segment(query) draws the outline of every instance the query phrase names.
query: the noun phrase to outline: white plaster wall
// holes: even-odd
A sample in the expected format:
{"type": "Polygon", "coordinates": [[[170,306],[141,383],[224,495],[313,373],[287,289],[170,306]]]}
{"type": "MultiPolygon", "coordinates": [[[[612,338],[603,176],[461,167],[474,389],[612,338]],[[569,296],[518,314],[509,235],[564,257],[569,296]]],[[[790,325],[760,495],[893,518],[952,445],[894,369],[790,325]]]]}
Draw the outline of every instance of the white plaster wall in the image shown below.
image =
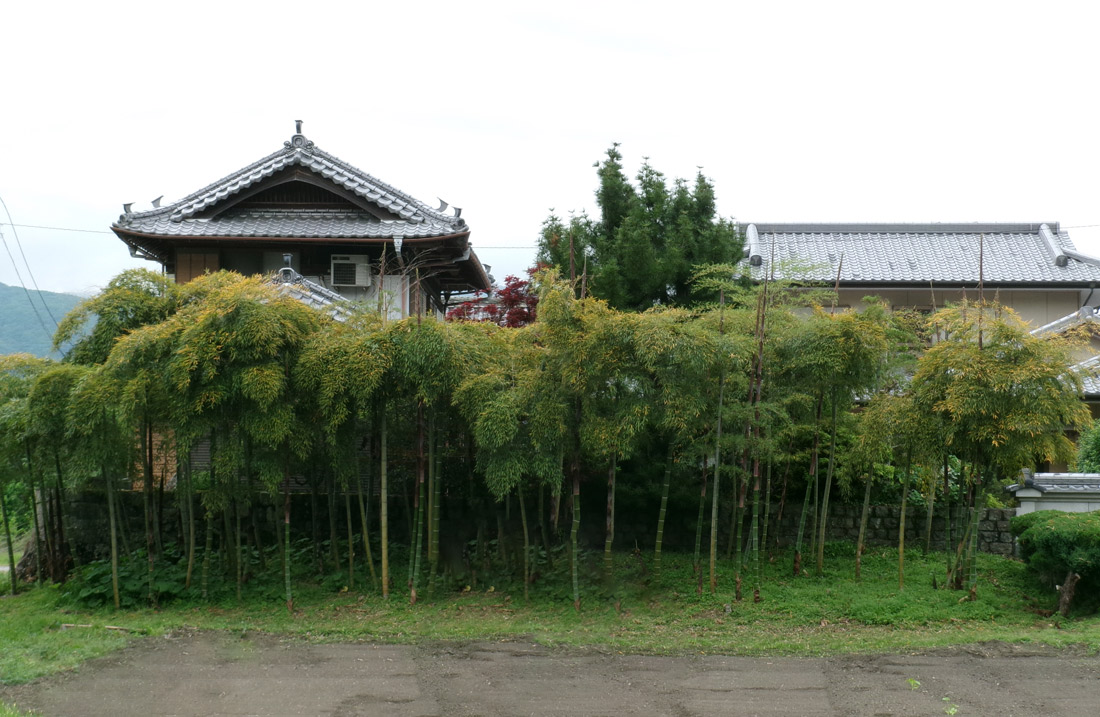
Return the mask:
{"type": "Polygon", "coordinates": [[[1064,498],[1057,496],[1038,498],[1020,498],[1020,506],[1017,510],[1017,516],[1040,510],[1055,510],[1067,512],[1091,512],[1100,510],[1100,495],[1091,495],[1089,496],[1072,496],[1064,498]]]}
{"type": "MultiPolygon", "coordinates": [[[[1001,303],[1014,309],[1026,321],[1039,326],[1071,314],[1080,308],[1082,297],[1079,290],[1020,290],[1006,291],[986,290],[985,295],[988,300],[998,299],[1001,303]]],[[[865,308],[864,297],[871,295],[885,299],[890,308],[911,307],[921,309],[942,308],[947,304],[961,301],[965,293],[960,290],[903,289],[842,289],[838,293],[838,304],[859,310],[865,308]]],[[[978,296],[977,291],[971,288],[965,294],[968,299],[975,300],[978,296]]]]}

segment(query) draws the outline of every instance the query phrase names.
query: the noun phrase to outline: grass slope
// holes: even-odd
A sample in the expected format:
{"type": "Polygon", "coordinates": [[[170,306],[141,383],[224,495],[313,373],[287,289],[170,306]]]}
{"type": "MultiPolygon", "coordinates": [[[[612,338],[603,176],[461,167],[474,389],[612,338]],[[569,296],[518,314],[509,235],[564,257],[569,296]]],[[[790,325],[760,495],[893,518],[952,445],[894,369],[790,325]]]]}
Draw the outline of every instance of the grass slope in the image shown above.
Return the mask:
{"type": "Polygon", "coordinates": [[[39,315],[46,326],[45,331],[36,316],[24,288],[10,286],[0,283],[0,354],[29,353],[37,356],[59,358],[57,354],[51,353],[52,334],[56,327],[43,306],[43,302],[58,322],[80,301],[81,297],[62,293],[29,291],[39,315]]]}
{"type": "MultiPolygon", "coordinates": [[[[978,600],[966,602],[964,593],[932,587],[932,575],[942,576],[946,557],[906,552],[906,590],[897,591],[897,550],[878,548],[864,556],[863,582],[853,580],[854,562],[850,545],[831,545],[825,578],[791,577],[789,554],[766,567],[761,603],[752,603],[746,573],[746,601],[734,601],[732,566],[723,566],[718,595],[697,594],[689,556],[666,555],[663,577],[643,576],[639,559],[616,554],[617,575],[605,588],[598,574],[590,574],[580,614],[572,610],[568,575],[557,565],[532,587],[530,602],[524,602],[521,584],[482,584],[468,591],[440,589],[414,606],[397,590],[387,602],[373,591],[346,590],[335,574],[322,582],[298,581],[295,613],[290,616],[262,577],[250,585],[241,604],[229,595],[213,603],[179,600],[161,608],[124,611],[80,609],[57,587],[37,588],[0,602],[0,682],[17,683],[78,666],[82,661],[114,651],[136,636],[199,629],[268,632],[316,641],[367,641],[414,644],[426,640],[522,640],[563,647],[585,646],[620,652],[676,654],[805,655],[910,651],[991,641],[1065,646],[1083,645],[1091,652],[1100,647],[1100,619],[1094,616],[1065,621],[1051,614],[1057,598],[1017,561],[986,555],[980,556],[978,600]]],[[[592,555],[585,565],[594,571],[601,557],[592,555]]]]}

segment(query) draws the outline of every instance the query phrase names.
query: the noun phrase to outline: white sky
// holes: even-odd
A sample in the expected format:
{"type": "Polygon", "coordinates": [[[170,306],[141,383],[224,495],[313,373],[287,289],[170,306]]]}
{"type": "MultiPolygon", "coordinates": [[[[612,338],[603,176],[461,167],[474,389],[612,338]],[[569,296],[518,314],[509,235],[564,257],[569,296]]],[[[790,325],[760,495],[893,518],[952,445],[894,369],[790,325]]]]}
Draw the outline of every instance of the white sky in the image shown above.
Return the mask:
{"type": "MultiPolygon", "coordinates": [[[[40,288],[89,293],[129,266],[158,266],[133,259],[114,234],[35,229],[20,224],[106,232],[128,201],[141,211],[159,194],[171,202],[279,148],[302,118],[305,132],[319,147],[432,205],[438,196],[464,209],[476,251],[499,280],[532,264],[538,228],[550,211],[594,210],[595,162],[617,140],[632,175],[646,155],[665,176],[693,178],[697,165],[715,182],[721,214],[744,221],[1060,221],[1081,251],[1099,255],[1100,138],[1096,30],[1100,12],[1088,3],[950,3],[608,2],[262,2],[108,2],[13,2],[5,5],[0,33],[0,127],[3,133],[0,189],[40,288]]],[[[0,283],[19,284],[7,255],[0,254],[0,283]]],[[[0,229],[19,260],[7,218],[0,212],[0,229]]]]}

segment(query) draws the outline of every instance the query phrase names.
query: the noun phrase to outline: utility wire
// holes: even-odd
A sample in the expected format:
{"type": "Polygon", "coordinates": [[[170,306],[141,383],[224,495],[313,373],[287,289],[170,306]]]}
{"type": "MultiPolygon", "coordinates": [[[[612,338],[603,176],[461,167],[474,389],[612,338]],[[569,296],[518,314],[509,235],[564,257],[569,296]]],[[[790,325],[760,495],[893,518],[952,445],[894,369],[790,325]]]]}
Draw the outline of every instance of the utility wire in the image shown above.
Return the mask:
{"type": "Polygon", "coordinates": [[[20,272],[8,245],[5,237],[2,231],[0,231],[0,238],[8,255],[21,286],[24,290],[26,294],[31,307],[42,329],[48,338],[52,341],[53,337],[53,333],[48,329],[25,284],[22,279],[20,272]]]}
{"type": "Polygon", "coordinates": [[[22,258],[28,274],[42,304],[57,329],[58,321],[53,315],[41,292],[22,247],[16,228],[9,210],[1,195],[0,198],[0,205],[2,205],[7,216],[20,254],[22,258]]]}
{"type": "MultiPolygon", "coordinates": [[[[104,230],[85,229],[68,227],[61,227],[38,225],[30,225],[10,223],[10,214],[8,226],[24,228],[88,233],[111,234],[114,232],[104,230]]],[[[524,249],[539,248],[536,246],[487,246],[478,248],[485,249],[524,249]]],[[[1086,225],[1062,225],[1061,229],[1099,228],[1100,224],[1088,224],[1086,225]]],[[[0,226],[5,225],[1,221],[0,226]]]]}
{"type": "Polygon", "coordinates": [[[33,225],[15,224],[10,222],[10,214],[8,226],[15,227],[64,231],[90,233],[112,234],[112,232],[104,230],[80,229],[76,228],[33,225]]]}

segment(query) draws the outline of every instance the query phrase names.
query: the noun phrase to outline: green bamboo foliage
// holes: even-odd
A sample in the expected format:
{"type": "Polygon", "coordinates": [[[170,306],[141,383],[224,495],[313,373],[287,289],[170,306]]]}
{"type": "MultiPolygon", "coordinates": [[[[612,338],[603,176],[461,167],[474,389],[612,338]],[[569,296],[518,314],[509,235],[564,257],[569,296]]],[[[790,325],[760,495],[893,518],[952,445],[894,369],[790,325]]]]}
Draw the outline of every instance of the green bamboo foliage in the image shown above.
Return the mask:
{"type": "Polygon", "coordinates": [[[717,592],[718,531],[729,526],[737,574],[748,564],[755,598],[760,596],[760,552],[768,532],[771,490],[804,498],[796,556],[810,524],[818,574],[822,572],[829,505],[838,486],[863,479],[865,505],[875,487],[908,463],[932,505],[931,477],[944,475],[946,497],[959,481],[972,511],[957,549],[952,582],[976,591],[973,556],[983,499],[999,481],[1036,460],[1066,458],[1072,450],[1061,429],[1084,422],[1073,377],[1065,374],[1069,345],[1060,339],[1036,339],[1007,310],[969,306],[941,311],[936,320],[945,337],[918,358],[911,382],[895,363],[914,354],[911,327],[874,304],[862,312],[793,313],[786,289],[765,295],[724,267],[701,274],[697,292],[720,298],[715,306],[622,313],[545,273],[538,278],[539,321],[518,330],[477,323],[444,323],[425,316],[387,322],[370,306],[341,325],[275,292],[260,281],[218,272],[181,287],[130,272],[64,322],[63,337],[77,348],[65,365],[4,356],[0,365],[0,487],[17,481],[36,521],[40,574],[62,578],[66,523],[63,494],[87,483],[105,490],[115,575],[127,550],[119,488],[136,470],[143,487],[149,600],[155,600],[161,546],[172,542],[174,533],[158,534],[163,521],[153,462],[154,444],[172,444],[179,458],[178,487],[162,500],[179,500],[180,533],[190,567],[200,549],[202,593],[212,595],[219,569],[243,594],[252,571],[263,570],[263,543],[257,517],[277,515],[278,539],[287,607],[293,609],[292,561],[310,555],[306,536],[292,535],[291,477],[307,474],[324,497],[306,519],[339,527],[337,567],[348,590],[364,589],[365,576],[388,597],[391,586],[389,511],[394,473],[410,487],[410,600],[415,601],[425,578],[431,591],[454,562],[446,552],[500,515],[499,537],[507,563],[472,567],[521,571],[526,595],[537,572],[551,569],[549,534],[532,546],[527,500],[537,490],[539,534],[545,533],[565,500],[573,604],[580,610],[586,563],[581,492],[591,479],[607,485],[602,574],[614,576],[620,502],[648,493],[654,579],[659,578],[666,535],[679,520],[673,507],[702,471],[696,527],[696,578],[702,590],[702,531],[710,499],[710,589],[717,592]],[[191,475],[187,453],[202,440],[210,440],[212,465],[191,475]],[[381,576],[374,575],[371,524],[380,539],[381,576]],[[492,499],[510,502],[511,509],[488,510],[492,499]],[[740,467],[737,481],[729,480],[731,459],[740,467]],[[640,458],[660,455],[651,470],[640,458]],[[468,469],[453,469],[458,455],[468,469]]]}
{"type": "Polygon", "coordinates": [[[67,416],[67,438],[74,451],[75,464],[86,474],[98,470],[106,494],[109,512],[110,554],[114,608],[120,608],[119,583],[118,521],[115,494],[115,475],[125,476],[129,472],[127,463],[132,457],[133,440],[127,435],[125,422],[121,420],[118,410],[118,385],[101,366],[93,370],[84,370],[70,397],[67,416]]]}
{"type": "MultiPolygon", "coordinates": [[[[187,442],[203,435],[211,436],[212,472],[210,489],[203,499],[207,511],[229,508],[235,498],[240,504],[249,499],[243,488],[245,444],[251,445],[248,475],[255,475],[268,490],[274,493],[285,480],[285,464],[290,456],[303,456],[309,449],[306,411],[299,409],[300,397],[292,382],[292,370],[306,341],[323,324],[323,319],[308,307],[275,293],[258,279],[248,279],[226,274],[211,274],[186,285],[187,305],[160,326],[143,328],[125,337],[118,345],[168,345],[167,373],[175,398],[171,412],[172,426],[187,442]]],[[[238,555],[233,556],[240,585],[245,567],[238,555]]],[[[241,533],[236,529],[235,547],[240,551],[241,533]]],[[[288,607],[293,599],[287,594],[288,607]]]]}
{"type": "Polygon", "coordinates": [[[526,486],[560,488],[562,476],[558,455],[565,436],[565,426],[557,391],[548,381],[543,365],[545,350],[536,343],[537,337],[531,328],[512,331],[487,330],[481,370],[465,377],[455,391],[455,401],[476,442],[476,466],[492,496],[501,501],[512,491],[520,497],[521,518],[524,522],[524,581],[530,578],[530,543],[526,525],[526,507],[522,497],[526,486]]]}
{"type": "Polygon", "coordinates": [[[713,375],[721,363],[720,355],[721,337],[715,335],[709,327],[701,325],[690,313],[674,309],[650,311],[639,317],[634,340],[637,359],[643,371],[638,385],[644,389],[643,401],[648,405],[645,417],[651,430],[655,430],[667,447],[666,467],[662,484],[660,509],[654,545],[654,572],[659,575],[669,491],[674,467],[678,464],[677,453],[702,460],[705,453],[691,448],[698,436],[705,435],[709,427],[712,403],[709,376],[713,375]]]}
{"type": "Polygon", "coordinates": [[[43,486],[47,501],[54,506],[53,511],[47,513],[46,537],[52,576],[55,581],[63,580],[68,568],[66,561],[71,560],[77,566],[77,554],[74,546],[70,546],[66,536],[69,532],[66,504],[66,496],[72,487],[67,483],[74,478],[72,444],[66,440],[68,429],[68,412],[74,388],[88,370],[82,366],[54,364],[36,376],[28,396],[27,431],[26,436],[37,451],[37,461],[51,466],[55,481],[51,487],[44,479],[43,486]]]}
{"type": "MultiPolygon", "coordinates": [[[[965,303],[938,312],[935,325],[945,337],[921,355],[912,383],[913,415],[925,418],[927,434],[937,437],[931,446],[943,446],[970,467],[971,519],[959,550],[968,545],[967,556],[972,556],[977,539],[976,526],[988,487],[1039,461],[1072,461],[1074,448],[1065,431],[1087,427],[1090,419],[1086,406],[1079,400],[1080,378],[1066,369],[1079,336],[1036,337],[1012,311],[996,305],[965,303]]],[[[942,462],[942,450],[935,450],[927,462],[932,465],[942,462]]],[[[971,575],[971,596],[976,593],[976,582],[971,575]]],[[[950,581],[961,587],[961,578],[950,581]]]]}
{"type": "MultiPolygon", "coordinates": [[[[39,525],[30,437],[28,433],[29,395],[37,377],[51,366],[53,362],[24,354],[0,356],[0,494],[4,493],[9,485],[22,484],[33,522],[37,579],[40,583],[43,578],[41,530],[39,525]]],[[[17,591],[14,549],[10,532],[10,513],[16,507],[6,502],[3,508],[4,526],[8,548],[9,573],[12,595],[17,591]]]]}

